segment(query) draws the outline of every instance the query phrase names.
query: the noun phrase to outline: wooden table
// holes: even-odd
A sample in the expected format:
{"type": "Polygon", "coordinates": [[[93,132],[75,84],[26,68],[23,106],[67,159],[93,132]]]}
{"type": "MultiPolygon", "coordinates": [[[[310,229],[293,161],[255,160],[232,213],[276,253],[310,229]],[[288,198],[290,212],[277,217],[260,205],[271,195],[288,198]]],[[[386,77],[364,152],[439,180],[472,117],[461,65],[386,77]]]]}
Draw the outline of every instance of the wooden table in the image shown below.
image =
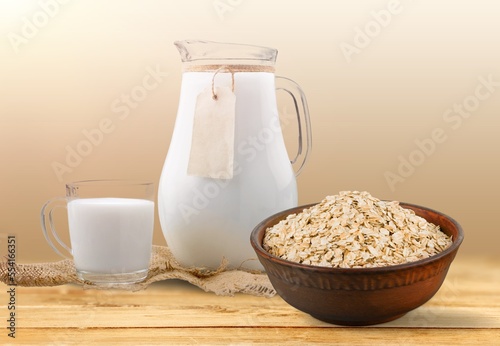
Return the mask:
{"type": "MultiPolygon", "coordinates": [[[[459,256],[453,264],[445,282],[434,298],[425,305],[390,323],[368,327],[342,327],[323,323],[289,306],[278,296],[270,299],[240,294],[233,297],[221,297],[201,290],[184,282],[172,280],[155,284],[140,292],[85,290],[77,286],[66,286],[42,288],[16,288],[16,339],[8,338],[5,323],[8,312],[5,303],[0,313],[2,322],[0,344],[27,344],[32,345],[41,343],[94,345],[99,344],[161,344],[165,345],[188,344],[229,344],[238,345],[261,344],[327,344],[372,345],[449,344],[500,345],[500,260],[463,259],[459,256]]],[[[4,284],[0,298],[4,303],[9,300],[4,284]]]]}

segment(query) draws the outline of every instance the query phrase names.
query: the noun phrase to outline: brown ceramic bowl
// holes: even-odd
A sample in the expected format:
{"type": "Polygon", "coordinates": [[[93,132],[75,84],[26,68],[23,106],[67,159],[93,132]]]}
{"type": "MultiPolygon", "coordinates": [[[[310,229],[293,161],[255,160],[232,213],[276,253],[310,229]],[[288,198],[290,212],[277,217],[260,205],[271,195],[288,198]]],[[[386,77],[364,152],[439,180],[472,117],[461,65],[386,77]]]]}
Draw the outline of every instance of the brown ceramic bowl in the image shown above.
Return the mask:
{"type": "Polygon", "coordinates": [[[273,215],[256,226],[251,235],[251,243],[273,286],[281,297],[292,306],[322,321],[342,325],[370,325],[391,321],[420,306],[433,297],[440,287],[464,237],[462,228],[455,220],[439,212],[424,207],[403,203],[399,203],[402,207],[414,210],[416,214],[433,223],[440,226],[443,232],[453,237],[453,244],[443,252],[426,259],[400,265],[372,268],[329,268],[295,263],[272,255],[263,249],[262,242],[266,229],[285,219],[287,215],[300,212],[314,204],[297,207],[273,215]]]}

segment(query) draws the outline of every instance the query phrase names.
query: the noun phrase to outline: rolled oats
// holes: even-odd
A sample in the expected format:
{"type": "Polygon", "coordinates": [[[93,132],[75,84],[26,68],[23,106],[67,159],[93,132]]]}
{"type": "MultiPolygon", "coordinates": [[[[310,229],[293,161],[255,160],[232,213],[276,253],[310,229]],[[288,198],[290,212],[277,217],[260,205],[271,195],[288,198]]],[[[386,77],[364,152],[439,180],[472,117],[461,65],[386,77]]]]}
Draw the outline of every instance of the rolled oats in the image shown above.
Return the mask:
{"type": "Polygon", "coordinates": [[[344,191],[336,195],[328,196],[320,203],[304,210],[300,213],[289,215],[286,219],[267,229],[263,242],[264,249],[274,255],[293,262],[318,266],[348,268],[377,267],[393,265],[425,259],[446,249],[451,245],[452,239],[441,231],[439,227],[416,215],[412,210],[403,208],[395,201],[386,202],[373,197],[368,192],[344,191]]]}

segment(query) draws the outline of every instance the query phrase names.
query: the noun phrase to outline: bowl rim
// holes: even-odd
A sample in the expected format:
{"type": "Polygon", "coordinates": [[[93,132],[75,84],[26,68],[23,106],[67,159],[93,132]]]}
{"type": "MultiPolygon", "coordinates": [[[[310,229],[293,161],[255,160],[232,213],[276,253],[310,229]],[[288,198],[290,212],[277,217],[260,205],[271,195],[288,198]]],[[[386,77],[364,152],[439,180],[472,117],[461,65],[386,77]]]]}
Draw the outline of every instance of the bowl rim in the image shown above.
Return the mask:
{"type": "Polygon", "coordinates": [[[281,221],[293,212],[297,213],[304,209],[311,207],[320,203],[318,202],[290,208],[274,214],[261,221],[252,231],[250,237],[251,244],[255,251],[261,256],[281,265],[309,271],[324,273],[351,274],[380,274],[400,270],[412,269],[425,266],[431,263],[439,260],[457,251],[464,238],[464,233],[460,224],[453,218],[443,213],[430,208],[410,203],[402,202],[398,204],[403,207],[407,206],[431,212],[439,215],[449,220],[457,228],[457,235],[456,239],[452,239],[452,243],[450,247],[439,253],[427,258],[411,262],[380,267],[356,268],[349,268],[327,267],[303,264],[284,259],[269,253],[263,248],[262,244],[264,236],[262,236],[262,240],[258,241],[259,234],[267,229],[263,226],[272,219],[279,217],[281,221]]]}

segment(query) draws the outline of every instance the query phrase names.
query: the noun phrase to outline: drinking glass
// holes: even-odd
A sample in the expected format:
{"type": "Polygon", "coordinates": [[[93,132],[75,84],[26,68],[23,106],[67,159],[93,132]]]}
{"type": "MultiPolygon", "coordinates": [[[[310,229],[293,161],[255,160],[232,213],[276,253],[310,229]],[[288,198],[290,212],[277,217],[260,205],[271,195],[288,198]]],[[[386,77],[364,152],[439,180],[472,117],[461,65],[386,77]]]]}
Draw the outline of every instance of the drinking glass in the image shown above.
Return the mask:
{"type": "Polygon", "coordinates": [[[150,182],[118,180],[86,180],[66,184],[66,196],[54,198],[46,202],[41,210],[41,224],[44,235],[48,243],[55,252],[67,258],[73,258],[77,274],[80,279],[99,285],[112,284],[128,284],[143,281],[147,276],[151,254],[153,229],[154,225],[154,184],[150,182]],[[67,246],[59,237],[54,224],[54,211],[61,207],[67,208],[70,240],[71,246],[67,246]],[[58,248],[52,239],[69,253],[71,257],[64,255],[58,248]]]}

